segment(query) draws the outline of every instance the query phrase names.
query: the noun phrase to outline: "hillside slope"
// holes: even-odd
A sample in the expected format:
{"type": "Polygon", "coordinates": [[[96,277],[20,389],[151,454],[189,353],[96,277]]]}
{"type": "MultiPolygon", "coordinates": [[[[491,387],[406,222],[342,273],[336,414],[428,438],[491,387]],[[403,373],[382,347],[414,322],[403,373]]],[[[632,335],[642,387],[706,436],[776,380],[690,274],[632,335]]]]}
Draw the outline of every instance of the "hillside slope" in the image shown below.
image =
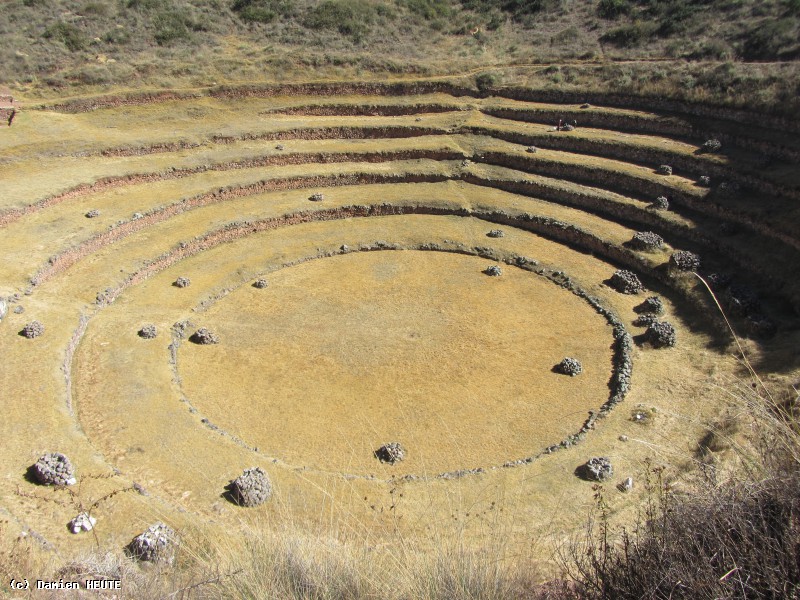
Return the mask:
{"type": "Polygon", "coordinates": [[[416,75],[444,75],[485,68],[496,68],[495,76],[519,82],[508,66],[542,66],[525,85],[594,88],[674,95],[699,100],[773,107],[784,114],[795,111],[798,92],[797,59],[800,54],[800,4],[795,0],[705,0],[697,3],[684,0],[537,0],[533,2],[506,0],[202,0],[12,0],[6,3],[0,29],[0,82],[20,93],[42,97],[97,90],[110,85],[171,87],[208,85],[222,82],[416,75]]]}

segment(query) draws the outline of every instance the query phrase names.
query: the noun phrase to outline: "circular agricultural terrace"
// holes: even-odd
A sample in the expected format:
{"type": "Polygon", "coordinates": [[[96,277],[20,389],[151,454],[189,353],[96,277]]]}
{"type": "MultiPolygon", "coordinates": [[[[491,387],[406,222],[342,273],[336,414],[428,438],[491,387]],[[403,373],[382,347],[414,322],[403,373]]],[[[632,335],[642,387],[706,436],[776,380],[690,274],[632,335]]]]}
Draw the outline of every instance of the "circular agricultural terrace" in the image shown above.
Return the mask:
{"type": "MultiPolygon", "coordinates": [[[[194,94],[104,97],[29,108],[3,133],[0,298],[4,396],[1,508],[17,529],[34,531],[43,544],[78,548],[91,542],[66,530],[71,508],[50,504],[25,471],[43,454],[58,451],[69,458],[88,498],[128,487],[95,510],[97,535],[120,547],[157,519],[174,525],[222,523],[232,528],[255,514],[299,523],[350,522],[379,537],[389,529],[422,539],[457,522],[462,533],[479,540],[489,519],[508,534],[508,544],[525,546],[533,533],[557,537],[579,525],[592,498],[591,486],[574,474],[591,457],[609,457],[614,468],[611,483],[641,476],[646,458],[673,465],[688,464],[705,427],[730,407],[726,384],[740,369],[729,353],[730,334],[701,276],[708,282],[762,373],[781,380],[796,378],[797,310],[800,305],[800,238],[796,236],[798,185],[791,177],[800,149],[789,124],[719,111],[708,117],[692,106],[660,106],[618,97],[579,98],[508,89],[483,98],[465,88],[433,83],[406,86],[356,85],[210,89],[194,94]],[[241,473],[270,477],[269,500],[239,507],[224,490],[241,473]],[[557,132],[559,118],[578,126],[557,132]]],[[[637,488],[609,498],[620,515],[636,508],[637,488]]]]}

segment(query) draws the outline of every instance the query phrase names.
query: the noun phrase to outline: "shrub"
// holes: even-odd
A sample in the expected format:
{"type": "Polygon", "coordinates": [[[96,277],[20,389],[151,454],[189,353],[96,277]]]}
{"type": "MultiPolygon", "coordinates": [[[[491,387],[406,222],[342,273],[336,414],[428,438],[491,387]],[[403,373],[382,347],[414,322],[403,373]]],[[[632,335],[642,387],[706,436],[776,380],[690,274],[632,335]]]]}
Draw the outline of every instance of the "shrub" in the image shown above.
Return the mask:
{"type": "Polygon", "coordinates": [[[67,49],[73,52],[84,49],[88,44],[88,39],[79,28],[69,23],[59,22],[48,27],[45,31],[43,35],[46,39],[50,39],[64,43],[67,49]]]}
{"type": "Polygon", "coordinates": [[[109,6],[102,2],[94,1],[90,1],[85,4],[81,9],[79,13],[85,15],[108,16],[110,13],[109,6]]]}
{"type": "Polygon", "coordinates": [[[622,15],[630,14],[632,7],[628,0],[600,0],[597,7],[597,12],[600,17],[607,19],[615,19],[622,15]]]}
{"type": "Polygon", "coordinates": [[[762,60],[775,59],[797,44],[796,19],[790,18],[782,19],[768,19],[760,23],[746,35],[746,39],[742,47],[742,57],[748,60],[762,60]]]}
{"type": "Polygon", "coordinates": [[[287,0],[234,0],[230,8],[244,21],[251,22],[269,23],[274,20],[279,16],[285,16],[292,13],[292,4],[287,0]]]}
{"type": "Polygon", "coordinates": [[[560,7],[561,3],[559,0],[461,0],[461,4],[465,9],[484,14],[490,14],[500,11],[510,14],[513,19],[517,21],[521,21],[535,14],[545,10],[552,10],[560,7]]]}
{"type": "Polygon", "coordinates": [[[409,10],[412,13],[420,16],[426,20],[430,20],[445,17],[451,14],[450,2],[446,0],[404,0],[403,3],[409,10]]]}
{"type": "Polygon", "coordinates": [[[185,41],[190,39],[189,20],[183,15],[176,11],[163,11],[155,15],[153,19],[154,38],[159,45],[168,45],[177,41],[181,40],[185,41]]]}
{"type": "Polygon", "coordinates": [[[678,498],[666,490],[660,469],[648,473],[646,485],[648,496],[644,513],[635,524],[633,532],[623,531],[617,541],[608,528],[608,508],[599,487],[596,492],[600,518],[591,526],[585,541],[575,544],[568,552],[572,575],[584,586],[584,599],[685,598],[769,599],[796,598],[800,589],[800,545],[796,543],[800,532],[800,486],[796,475],[776,476],[757,483],[735,483],[721,486],[708,482],[701,493],[678,498]]]}
{"type": "Polygon", "coordinates": [[[610,30],[600,37],[600,41],[606,43],[622,48],[628,48],[637,46],[649,39],[655,34],[656,26],[652,23],[642,23],[638,21],[632,24],[626,25],[616,28],[610,30]]]}
{"type": "Polygon", "coordinates": [[[167,8],[165,0],[128,0],[127,7],[138,10],[151,10],[162,9],[167,8]]]}
{"type": "Polygon", "coordinates": [[[365,0],[325,0],[308,11],[303,21],[304,26],[312,29],[325,30],[335,30],[357,42],[361,41],[369,30],[370,25],[374,22],[377,12],[375,7],[365,0]]]}
{"type": "Polygon", "coordinates": [[[478,90],[482,92],[486,91],[498,84],[498,79],[496,75],[489,73],[483,73],[475,77],[475,84],[478,90]]]}

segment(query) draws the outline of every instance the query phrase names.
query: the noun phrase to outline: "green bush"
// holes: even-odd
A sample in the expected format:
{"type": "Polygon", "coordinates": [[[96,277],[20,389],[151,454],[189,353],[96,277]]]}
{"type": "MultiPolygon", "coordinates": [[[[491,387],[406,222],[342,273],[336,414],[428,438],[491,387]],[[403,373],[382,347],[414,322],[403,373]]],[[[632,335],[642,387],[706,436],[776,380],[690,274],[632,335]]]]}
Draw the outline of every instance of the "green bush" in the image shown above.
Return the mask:
{"type": "Polygon", "coordinates": [[[551,10],[560,7],[561,3],[559,0],[461,0],[461,4],[465,9],[474,11],[478,13],[487,14],[499,11],[509,13],[514,20],[520,21],[544,10],[551,10]]]}
{"type": "Polygon", "coordinates": [[[369,30],[370,26],[374,21],[378,12],[375,6],[365,0],[325,0],[306,13],[303,23],[307,28],[322,30],[335,30],[357,42],[362,40],[369,30]]]}
{"type": "Polygon", "coordinates": [[[449,16],[451,12],[450,2],[447,0],[404,0],[403,3],[412,13],[420,16],[427,20],[431,20],[443,17],[449,16]]]}
{"type": "Polygon", "coordinates": [[[647,23],[635,22],[635,23],[612,29],[605,33],[600,39],[601,42],[608,43],[621,48],[628,48],[638,46],[653,36],[657,27],[654,23],[647,23]]]}
{"type": "Polygon", "coordinates": [[[498,79],[496,75],[489,73],[483,73],[475,77],[475,84],[478,90],[482,92],[486,91],[493,87],[497,85],[498,79]]]}
{"type": "Polygon", "coordinates": [[[629,0],[600,0],[597,7],[597,12],[599,16],[605,19],[615,19],[620,16],[630,14],[632,7],[629,0]]]}
{"type": "Polygon", "coordinates": [[[42,35],[47,39],[63,42],[67,49],[73,52],[84,49],[88,44],[88,39],[79,28],[69,23],[59,22],[48,27],[42,35]]]}
{"type": "Polygon", "coordinates": [[[784,52],[788,51],[797,45],[797,21],[793,18],[785,18],[781,19],[769,19],[762,22],[748,33],[742,48],[742,56],[748,60],[766,60],[777,59],[784,52]]]}
{"type": "Polygon", "coordinates": [[[102,37],[104,42],[114,45],[123,45],[129,43],[131,38],[129,31],[123,28],[115,28],[106,32],[102,37]]]}
{"type": "Polygon", "coordinates": [[[110,8],[106,3],[102,2],[94,1],[90,1],[83,5],[79,13],[83,15],[108,16],[110,13],[110,8]]]}
{"type": "Polygon", "coordinates": [[[189,20],[181,14],[174,10],[160,12],[155,15],[152,22],[154,31],[154,38],[159,45],[168,45],[178,41],[188,41],[190,38],[189,20]]]}
{"type": "Polygon", "coordinates": [[[130,8],[140,10],[145,10],[166,9],[171,7],[171,3],[170,0],[127,0],[127,7],[130,8]]]}
{"type": "Polygon", "coordinates": [[[292,3],[288,0],[234,0],[230,8],[244,21],[251,22],[269,23],[274,20],[279,16],[285,16],[291,14],[292,10],[292,3]]]}

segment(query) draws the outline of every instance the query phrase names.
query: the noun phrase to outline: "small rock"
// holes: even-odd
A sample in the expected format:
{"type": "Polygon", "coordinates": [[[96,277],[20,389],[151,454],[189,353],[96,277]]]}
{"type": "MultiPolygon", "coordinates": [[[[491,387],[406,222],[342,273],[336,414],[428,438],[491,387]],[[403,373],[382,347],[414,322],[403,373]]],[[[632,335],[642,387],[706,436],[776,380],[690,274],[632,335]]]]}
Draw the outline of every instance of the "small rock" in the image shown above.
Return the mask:
{"type": "Polygon", "coordinates": [[[581,107],[579,108],[583,109],[587,109],[591,107],[592,106],[588,103],[585,103],[579,106],[581,107]]]}
{"type": "Polygon", "coordinates": [[[348,252],[349,250],[349,246],[345,244],[344,244],[340,246],[340,251],[343,252],[348,252]]]}
{"type": "Polygon", "coordinates": [[[491,238],[501,238],[505,235],[503,231],[498,229],[493,229],[493,230],[488,231],[487,236],[491,238]]]}
{"type": "Polygon", "coordinates": [[[391,442],[382,446],[374,452],[375,457],[379,459],[382,462],[392,464],[404,460],[406,455],[406,449],[398,442],[391,442]]]}
{"type": "Polygon", "coordinates": [[[239,506],[252,507],[262,504],[268,500],[272,494],[272,486],[268,475],[259,467],[252,467],[254,468],[245,469],[242,475],[238,476],[235,480],[231,481],[226,488],[232,501],[239,506]]]}
{"type": "Polygon", "coordinates": [[[672,254],[669,261],[669,265],[674,268],[681,271],[698,271],[700,268],[700,259],[699,255],[689,251],[680,250],[672,254]]]}
{"type": "Polygon", "coordinates": [[[201,345],[206,345],[215,344],[219,343],[219,337],[215,334],[210,331],[206,328],[200,328],[189,338],[191,342],[201,345]]]}
{"type": "Polygon", "coordinates": [[[180,288],[185,288],[189,286],[191,282],[189,278],[185,277],[179,277],[173,282],[173,286],[180,288]]]}
{"type": "Polygon", "coordinates": [[[617,291],[621,293],[630,295],[637,294],[644,289],[644,288],[637,276],[633,272],[626,270],[619,270],[614,273],[609,281],[610,286],[617,291]]]}
{"type": "Polygon", "coordinates": [[[281,151],[285,149],[284,145],[282,144],[277,144],[275,147],[276,150],[281,151]]]}
{"type": "Polygon", "coordinates": [[[483,271],[486,275],[490,276],[495,277],[502,275],[502,271],[500,267],[496,265],[491,265],[483,271]]]}
{"type": "Polygon", "coordinates": [[[96,209],[93,209],[84,214],[87,219],[88,218],[95,218],[99,216],[100,215],[100,211],[96,209]]]}
{"type": "Polygon", "coordinates": [[[13,310],[14,314],[21,314],[25,312],[25,310],[24,306],[20,305],[17,305],[13,310]]]}
{"type": "Polygon", "coordinates": [[[623,492],[626,492],[630,491],[633,487],[633,481],[632,477],[628,477],[622,482],[618,485],[618,489],[623,492]]]}
{"type": "Polygon", "coordinates": [[[39,458],[32,468],[33,475],[40,484],[45,485],[74,485],[77,481],[74,475],[74,467],[68,458],[63,454],[57,453],[48,453],[39,458]]]}
{"type": "Polygon", "coordinates": [[[575,377],[582,372],[582,365],[576,358],[566,357],[553,368],[558,373],[575,377]]]}
{"type": "Polygon", "coordinates": [[[35,320],[26,324],[20,332],[22,336],[28,339],[32,339],[41,336],[44,332],[44,326],[40,321],[35,320]]]}
{"type": "Polygon", "coordinates": [[[624,435],[620,435],[618,439],[622,442],[626,442],[629,440],[628,436],[623,434],[624,435]]]}
{"type": "Polygon", "coordinates": [[[529,153],[536,153],[537,151],[537,147],[535,146],[529,146],[526,148],[526,152],[529,153]]]}
{"type": "Polygon", "coordinates": [[[79,514],[69,522],[68,527],[73,534],[77,534],[83,531],[87,532],[92,530],[97,521],[94,517],[85,512],[79,514]]]}
{"type": "Polygon", "coordinates": [[[324,200],[324,195],[321,193],[314,193],[308,198],[310,201],[319,202],[324,200]]]}
{"type": "Polygon", "coordinates": [[[138,212],[137,212],[132,215],[132,220],[138,220],[143,218],[144,216],[142,213],[138,212]]]}
{"type": "Polygon", "coordinates": [[[567,123],[568,124],[564,124],[561,128],[561,131],[572,131],[575,129],[574,125],[567,123]]]}
{"type": "Polygon", "coordinates": [[[258,279],[252,284],[254,288],[261,289],[265,289],[268,285],[268,283],[266,279],[258,279]]]}
{"type": "Polygon", "coordinates": [[[656,170],[657,174],[664,175],[672,175],[673,171],[671,166],[669,165],[661,165],[656,170]]]}
{"type": "Polygon", "coordinates": [[[126,551],[132,558],[143,561],[171,564],[174,559],[175,549],[179,543],[177,535],[173,529],[162,523],[156,523],[132,540],[126,547],[126,551]]]}

